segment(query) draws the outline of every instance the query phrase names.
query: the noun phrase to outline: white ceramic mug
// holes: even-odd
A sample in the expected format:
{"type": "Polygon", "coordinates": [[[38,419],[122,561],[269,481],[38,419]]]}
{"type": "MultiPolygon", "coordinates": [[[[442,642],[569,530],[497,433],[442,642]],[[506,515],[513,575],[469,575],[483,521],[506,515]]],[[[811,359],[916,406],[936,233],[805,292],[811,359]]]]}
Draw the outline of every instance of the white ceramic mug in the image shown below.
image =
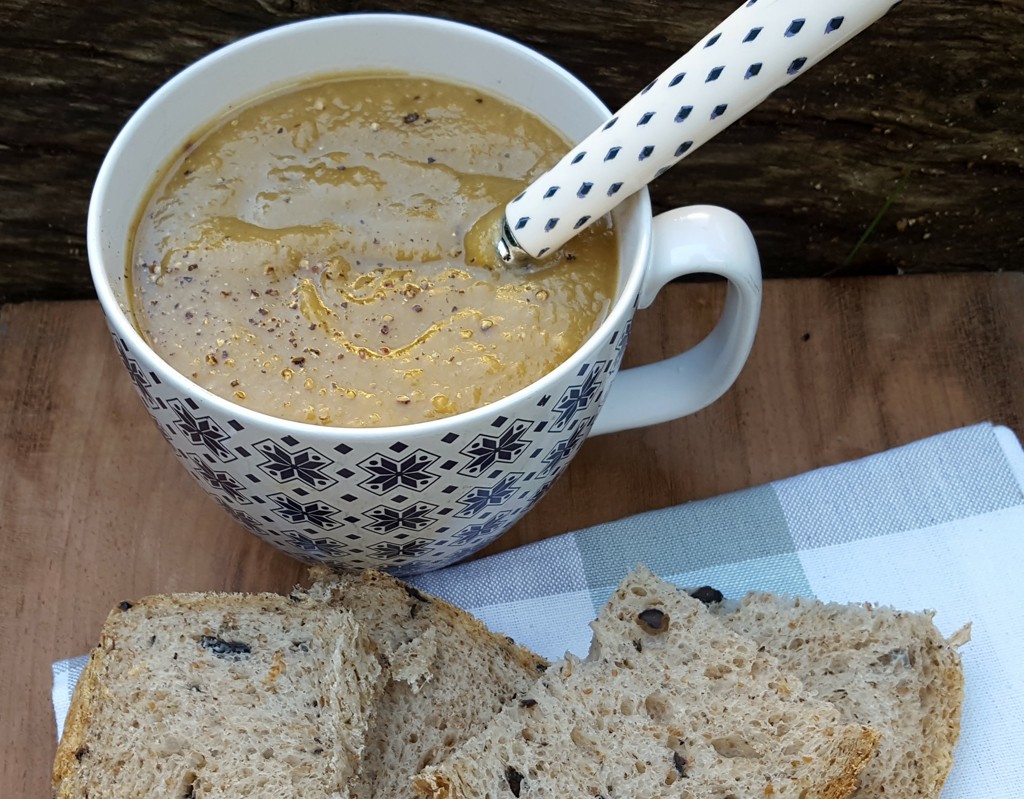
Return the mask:
{"type": "Polygon", "coordinates": [[[140,395],[163,434],[194,478],[247,529],[297,558],[351,568],[374,567],[407,574],[448,565],[481,548],[513,525],[561,474],[587,436],[658,423],[692,413],[717,399],[735,380],[751,350],[760,310],[761,276],[753,235],[737,216],[720,208],[695,206],[652,217],[646,190],[628,199],[613,213],[619,233],[620,272],[617,297],[605,321],[575,354],[537,382],[490,405],[447,418],[399,427],[357,428],[322,427],[278,419],[235,405],[193,384],[155,354],[131,323],[125,277],[129,240],[136,215],[161,167],[191,136],[230,109],[272,89],[338,73],[393,70],[471,85],[531,110],[574,141],[584,137],[610,113],[581,82],[544,57],[503,37],[461,24],[416,16],[367,14],[322,18],[288,25],[247,38],[211,54],[172,79],[138,110],[115,141],[97,178],[88,218],[88,251],[95,286],[119,352],[140,395]],[[693,272],[716,273],[730,281],[724,311],[714,331],[695,348],[660,362],[618,372],[634,311],[649,305],[668,280],[693,272]]]}

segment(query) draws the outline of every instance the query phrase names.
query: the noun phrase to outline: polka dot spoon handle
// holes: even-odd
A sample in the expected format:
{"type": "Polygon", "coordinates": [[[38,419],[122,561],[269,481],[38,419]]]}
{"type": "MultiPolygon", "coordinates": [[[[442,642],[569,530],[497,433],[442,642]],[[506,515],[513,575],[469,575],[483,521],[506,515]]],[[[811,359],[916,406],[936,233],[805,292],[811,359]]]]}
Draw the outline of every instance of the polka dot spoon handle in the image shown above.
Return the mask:
{"type": "Polygon", "coordinates": [[[788,83],[884,15],[896,4],[891,0],[749,0],[696,45],[507,206],[497,251],[506,263],[541,258],[563,246],[571,238],[750,110],[776,89],[788,83]]]}

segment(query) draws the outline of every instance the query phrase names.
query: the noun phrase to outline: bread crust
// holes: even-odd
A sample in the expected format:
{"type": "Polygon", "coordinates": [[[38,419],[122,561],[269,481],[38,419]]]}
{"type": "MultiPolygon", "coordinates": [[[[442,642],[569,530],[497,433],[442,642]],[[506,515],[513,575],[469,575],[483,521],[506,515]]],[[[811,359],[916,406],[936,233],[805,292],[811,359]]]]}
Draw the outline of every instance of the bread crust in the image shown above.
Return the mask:
{"type": "Polygon", "coordinates": [[[55,799],[71,799],[65,788],[67,779],[74,771],[77,764],[80,749],[85,746],[86,736],[93,707],[100,689],[97,678],[104,653],[102,645],[98,644],[90,654],[89,661],[80,676],[75,688],[71,704],[64,725],[63,734],[58,746],[51,777],[52,783],[52,794],[55,799]]]}
{"type": "Polygon", "coordinates": [[[391,677],[376,707],[367,740],[367,751],[351,787],[352,799],[412,799],[412,777],[426,765],[437,763],[485,724],[499,706],[526,691],[547,667],[547,661],[507,637],[490,631],[479,619],[454,605],[425,593],[386,573],[374,571],[337,575],[317,568],[311,594],[346,608],[364,625],[389,663],[391,677]],[[407,742],[408,734],[415,733],[416,743],[407,742]]]}
{"type": "MultiPolygon", "coordinates": [[[[474,645],[499,648],[509,660],[525,671],[535,675],[542,673],[549,665],[548,661],[506,636],[495,634],[479,619],[466,611],[436,596],[422,592],[405,582],[389,574],[374,570],[367,570],[357,573],[335,573],[323,567],[311,567],[310,576],[321,586],[320,590],[330,591],[334,600],[345,606],[347,593],[351,592],[351,586],[358,584],[362,591],[378,592],[383,605],[389,601],[388,597],[401,594],[411,601],[417,601],[414,595],[418,594],[432,602],[432,613],[438,621],[462,632],[474,645]]],[[[318,589],[316,584],[310,590],[315,595],[318,589]]],[[[381,630],[374,633],[379,637],[381,630]]]]}

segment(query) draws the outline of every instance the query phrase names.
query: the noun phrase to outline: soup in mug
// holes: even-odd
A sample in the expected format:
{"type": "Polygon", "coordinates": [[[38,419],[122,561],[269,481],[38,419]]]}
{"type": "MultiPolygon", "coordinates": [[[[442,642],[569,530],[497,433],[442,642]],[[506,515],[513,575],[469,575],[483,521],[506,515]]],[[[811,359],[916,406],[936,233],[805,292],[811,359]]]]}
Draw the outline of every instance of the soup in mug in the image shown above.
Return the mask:
{"type": "Polygon", "coordinates": [[[571,148],[561,135],[524,110],[468,87],[395,75],[349,76],[303,85],[253,103],[222,120],[187,145],[155,185],[139,217],[128,266],[133,316],[140,333],[166,362],[201,387],[245,407],[287,420],[346,427],[401,425],[440,418],[486,405],[534,382],[569,357],[601,323],[615,298],[618,244],[609,219],[592,225],[541,266],[528,270],[497,265],[492,257],[481,257],[497,227],[483,223],[571,148]]]}

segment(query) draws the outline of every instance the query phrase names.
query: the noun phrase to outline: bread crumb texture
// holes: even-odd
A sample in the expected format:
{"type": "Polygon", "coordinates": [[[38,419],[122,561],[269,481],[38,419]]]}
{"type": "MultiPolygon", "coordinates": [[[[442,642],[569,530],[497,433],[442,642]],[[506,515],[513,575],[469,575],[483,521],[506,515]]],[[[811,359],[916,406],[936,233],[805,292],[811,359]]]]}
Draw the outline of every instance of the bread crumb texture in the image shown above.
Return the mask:
{"type": "Polygon", "coordinates": [[[311,587],[311,593],[347,608],[372,636],[389,665],[390,680],[373,713],[362,763],[349,787],[353,799],[413,799],[412,777],[424,768],[440,762],[484,726],[505,705],[525,693],[548,666],[548,662],[504,636],[492,633],[478,619],[458,608],[378,571],[367,571],[355,576],[318,573],[319,580],[311,587]]]}
{"type": "Polygon", "coordinates": [[[144,796],[195,799],[227,797],[333,797],[350,780],[361,758],[370,710],[382,687],[379,660],[351,614],[340,608],[310,608],[311,602],[303,596],[205,594],[178,594],[122,603],[109,617],[77,689],[54,767],[54,795],[60,799],[100,799],[144,796]]]}
{"type": "Polygon", "coordinates": [[[933,613],[910,613],[870,604],[837,604],[805,599],[787,599],[764,593],[752,593],[736,607],[722,606],[714,611],[728,628],[756,642],[776,658],[785,672],[801,680],[809,691],[835,705],[844,723],[871,724],[881,735],[878,752],[861,776],[857,798],[937,799],[952,766],[954,748],[959,735],[964,682],[958,647],[969,640],[969,627],[946,640],[933,623],[933,613]]]}
{"type": "Polygon", "coordinates": [[[586,660],[569,658],[551,667],[522,701],[505,707],[486,729],[439,766],[423,770],[415,782],[420,796],[430,799],[498,799],[566,796],[644,799],[745,799],[768,796],[802,799],[841,799],[855,789],[857,776],[874,751],[878,736],[868,725],[844,723],[833,705],[803,696],[799,680],[782,671],[776,660],[748,639],[726,628],[704,605],[641,567],[626,577],[593,624],[594,642],[586,660]]]}

